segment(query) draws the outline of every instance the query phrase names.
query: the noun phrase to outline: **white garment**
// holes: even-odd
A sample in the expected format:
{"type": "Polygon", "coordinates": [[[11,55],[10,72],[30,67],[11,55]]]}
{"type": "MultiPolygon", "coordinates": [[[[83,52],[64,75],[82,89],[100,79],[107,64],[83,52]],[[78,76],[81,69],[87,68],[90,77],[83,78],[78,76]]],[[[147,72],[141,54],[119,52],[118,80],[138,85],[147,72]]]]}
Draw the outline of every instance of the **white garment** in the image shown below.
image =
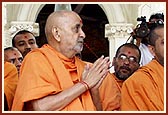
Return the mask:
{"type": "Polygon", "coordinates": [[[142,66],[150,62],[154,57],[150,52],[148,48],[145,44],[140,43],[139,50],[140,48],[141,54],[140,66],[142,66]]]}

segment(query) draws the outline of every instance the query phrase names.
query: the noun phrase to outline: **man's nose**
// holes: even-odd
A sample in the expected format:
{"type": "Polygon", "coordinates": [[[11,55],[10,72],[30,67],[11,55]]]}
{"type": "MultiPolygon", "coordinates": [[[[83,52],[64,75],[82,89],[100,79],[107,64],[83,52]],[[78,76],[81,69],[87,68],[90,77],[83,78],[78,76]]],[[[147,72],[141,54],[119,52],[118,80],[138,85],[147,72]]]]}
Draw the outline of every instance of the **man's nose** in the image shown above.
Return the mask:
{"type": "Polygon", "coordinates": [[[30,48],[31,50],[31,47],[29,43],[28,42],[25,46],[25,50],[26,48],[30,48]]]}
{"type": "Polygon", "coordinates": [[[124,64],[129,64],[130,63],[128,58],[127,57],[124,61],[124,64]]]}
{"type": "Polygon", "coordinates": [[[81,28],[80,37],[84,39],[86,36],[83,30],[81,28]]]}

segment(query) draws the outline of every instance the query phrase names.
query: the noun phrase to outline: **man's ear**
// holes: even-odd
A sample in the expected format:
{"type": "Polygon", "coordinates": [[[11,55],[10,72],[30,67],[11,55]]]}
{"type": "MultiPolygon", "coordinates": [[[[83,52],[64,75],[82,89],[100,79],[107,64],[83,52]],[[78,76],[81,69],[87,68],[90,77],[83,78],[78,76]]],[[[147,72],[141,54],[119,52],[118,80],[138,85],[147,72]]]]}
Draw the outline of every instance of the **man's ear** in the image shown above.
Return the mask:
{"type": "Polygon", "coordinates": [[[113,67],[116,60],[116,57],[113,57],[112,65],[113,67]]]}
{"type": "Polygon", "coordinates": [[[55,39],[56,39],[59,43],[61,39],[60,38],[59,29],[57,27],[53,27],[52,29],[52,33],[55,39]]]}
{"type": "Polygon", "coordinates": [[[155,47],[151,45],[148,45],[148,48],[150,52],[154,57],[155,55],[155,47]]]}

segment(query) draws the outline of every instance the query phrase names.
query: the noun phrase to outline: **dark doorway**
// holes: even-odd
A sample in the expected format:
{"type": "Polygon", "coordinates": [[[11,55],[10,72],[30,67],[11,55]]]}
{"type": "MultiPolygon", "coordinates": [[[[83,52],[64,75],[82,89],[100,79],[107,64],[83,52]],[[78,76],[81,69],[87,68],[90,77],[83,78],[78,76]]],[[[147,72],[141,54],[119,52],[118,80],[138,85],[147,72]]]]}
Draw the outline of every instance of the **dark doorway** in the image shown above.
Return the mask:
{"type": "MultiPolygon", "coordinates": [[[[82,19],[84,24],[83,29],[86,35],[84,48],[82,52],[82,60],[93,62],[99,57],[102,55],[109,56],[109,44],[108,39],[104,37],[105,24],[109,23],[108,22],[107,18],[100,6],[96,4],[72,4],[71,6],[73,11],[77,12],[80,16],[82,19]]],[[[54,10],[54,4],[46,4],[40,12],[37,18],[36,22],[39,23],[40,27],[40,35],[37,39],[37,42],[40,48],[43,44],[47,43],[44,30],[45,22],[50,13],[52,13],[54,10]]]]}

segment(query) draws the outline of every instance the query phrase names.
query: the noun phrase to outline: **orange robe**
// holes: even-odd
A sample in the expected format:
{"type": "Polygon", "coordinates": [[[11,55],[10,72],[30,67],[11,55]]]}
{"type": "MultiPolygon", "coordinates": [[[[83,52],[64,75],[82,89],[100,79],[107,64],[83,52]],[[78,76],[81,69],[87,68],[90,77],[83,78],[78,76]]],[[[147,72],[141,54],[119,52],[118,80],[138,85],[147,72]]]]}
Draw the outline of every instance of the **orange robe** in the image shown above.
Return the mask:
{"type": "MultiPolygon", "coordinates": [[[[38,99],[49,95],[56,94],[68,88],[73,86],[75,83],[79,82],[85,65],[85,63],[76,57],[73,59],[69,59],[64,56],[56,51],[51,47],[48,45],[44,45],[42,48],[34,50],[27,55],[22,63],[20,74],[20,77],[13,104],[12,109],[13,110],[15,110],[22,111],[24,106],[24,102],[29,102],[27,101],[38,99]]],[[[79,98],[77,98],[64,108],[62,111],[79,111],[88,110],[92,111],[96,109],[92,101],[92,99],[89,91],[87,91],[81,95],[82,103],[79,98]]]]}
{"type": "Polygon", "coordinates": [[[12,105],[14,96],[15,95],[15,91],[17,86],[18,78],[18,73],[16,68],[15,65],[12,64],[8,62],[4,62],[4,92],[6,96],[7,101],[9,110],[11,110],[12,105]]]}
{"type": "Polygon", "coordinates": [[[159,64],[156,60],[152,60],[150,63],[145,66],[144,66],[139,69],[123,83],[121,94],[121,110],[126,111],[163,111],[164,109],[164,67],[159,64]]]}
{"type": "Polygon", "coordinates": [[[120,87],[115,79],[115,78],[114,74],[108,74],[108,75],[104,80],[101,86],[100,87],[100,97],[102,102],[102,106],[104,111],[109,111],[120,110],[121,93],[121,91],[120,87]]]}

